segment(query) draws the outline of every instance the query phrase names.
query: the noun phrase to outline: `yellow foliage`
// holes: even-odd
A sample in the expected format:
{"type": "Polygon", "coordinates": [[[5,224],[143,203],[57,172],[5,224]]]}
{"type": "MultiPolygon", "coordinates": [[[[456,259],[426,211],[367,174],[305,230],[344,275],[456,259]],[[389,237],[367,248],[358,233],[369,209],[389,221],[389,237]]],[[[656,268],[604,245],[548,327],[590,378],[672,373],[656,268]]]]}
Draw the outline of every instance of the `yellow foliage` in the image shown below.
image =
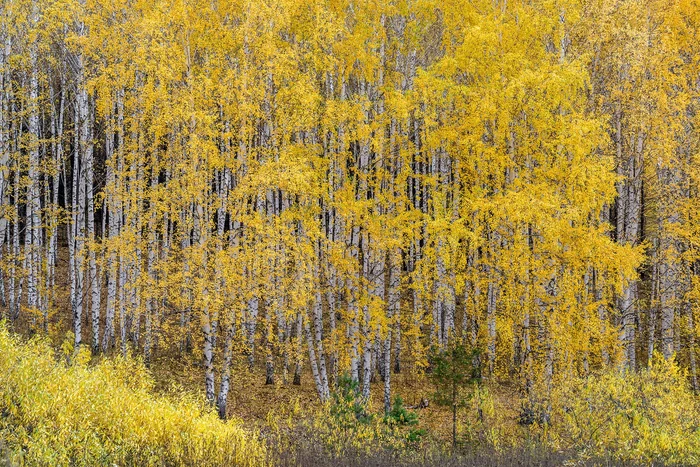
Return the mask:
{"type": "Polygon", "coordinates": [[[179,465],[201,466],[266,465],[266,450],[252,432],[246,432],[235,419],[224,423],[192,397],[182,396],[176,400],[152,394],[152,380],[146,369],[137,362],[122,358],[108,359],[89,367],[84,356],[79,355],[70,366],[56,361],[48,344],[40,339],[24,343],[10,334],[4,325],[0,326],[0,451],[13,465],[52,466],[60,465],[91,466],[135,465],[146,466],[179,465]]]}
{"type": "Polygon", "coordinates": [[[670,464],[697,465],[700,461],[700,403],[687,384],[687,376],[674,361],[664,360],[662,356],[656,355],[651,365],[638,373],[610,370],[600,375],[561,381],[553,391],[553,409],[552,422],[548,432],[551,441],[557,448],[574,449],[583,457],[612,457],[620,461],[648,464],[659,462],[670,464]]]}

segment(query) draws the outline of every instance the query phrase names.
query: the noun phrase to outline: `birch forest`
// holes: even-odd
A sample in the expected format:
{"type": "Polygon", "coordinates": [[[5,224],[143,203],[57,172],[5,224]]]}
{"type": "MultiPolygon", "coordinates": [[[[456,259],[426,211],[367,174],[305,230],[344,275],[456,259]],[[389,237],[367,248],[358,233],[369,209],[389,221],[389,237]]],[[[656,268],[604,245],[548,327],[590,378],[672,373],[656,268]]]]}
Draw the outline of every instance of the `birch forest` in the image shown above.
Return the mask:
{"type": "Polygon", "coordinates": [[[540,465],[619,463],[690,465],[700,463],[700,131],[700,0],[3,0],[0,9],[0,381],[0,459],[11,465],[346,465],[540,465]]]}

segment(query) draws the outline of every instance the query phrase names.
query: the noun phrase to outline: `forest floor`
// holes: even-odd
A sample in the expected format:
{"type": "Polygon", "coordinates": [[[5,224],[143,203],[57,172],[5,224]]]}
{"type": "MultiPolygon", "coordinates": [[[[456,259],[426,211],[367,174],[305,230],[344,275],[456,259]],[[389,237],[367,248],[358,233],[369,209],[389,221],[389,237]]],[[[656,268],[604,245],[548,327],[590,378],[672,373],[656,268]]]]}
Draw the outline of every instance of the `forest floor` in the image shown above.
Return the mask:
{"type": "MultiPolygon", "coordinates": [[[[420,462],[420,455],[416,455],[416,465],[573,465],[622,465],[618,463],[581,461],[576,454],[551,451],[536,451],[542,447],[531,443],[535,450],[529,453],[516,447],[530,442],[530,431],[520,423],[522,397],[515,386],[501,382],[485,381],[481,388],[487,392],[490,412],[483,424],[476,423],[475,406],[461,408],[458,418],[458,432],[463,443],[460,449],[462,456],[454,457],[450,453],[452,430],[452,416],[450,408],[438,405],[434,398],[435,388],[426,374],[414,368],[407,362],[402,362],[402,371],[391,375],[392,399],[400,395],[405,406],[418,414],[419,428],[425,430],[424,440],[432,447],[438,446],[446,454],[438,461],[420,462]],[[500,452],[493,454],[493,439],[500,439],[500,452]],[[429,401],[427,407],[420,407],[423,400],[429,401]],[[489,446],[485,451],[480,446],[489,446]]],[[[300,385],[292,384],[293,362],[289,366],[289,373],[285,383],[279,365],[276,367],[275,384],[265,385],[265,360],[263,350],[260,346],[257,350],[254,369],[249,368],[247,358],[241,348],[235,352],[231,370],[231,388],[228,400],[228,416],[241,421],[245,428],[259,432],[263,438],[270,436],[277,421],[287,419],[298,426],[323,410],[305,357],[300,385]]],[[[165,395],[191,394],[199,401],[204,401],[204,374],[198,333],[193,325],[192,352],[179,352],[177,342],[161,341],[148,369],[155,380],[155,392],[165,395]]],[[[60,262],[54,309],[50,312],[48,338],[58,355],[63,344],[72,341],[72,334],[67,263],[66,259],[60,262]]],[[[287,465],[363,465],[389,466],[395,464],[395,459],[380,452],[373,454],[372,459],[349,457],[340,460],[336,458],[331,459],[311,449],[286,459],[282,456],[276,463],[287,465]]],[[[23,311],[12,325],[14,331],[26,337],[31,336],[42,318],[23,311]]],[[[378,376],[373,383],[368,412],[383,417],[383,383],[378,376]]],[[[90,344],[90,330],[86,312],[83,323],[83,343],[90,344]]],[[[171,339],[180,339],[179,333],[170,329],[171,339]]],[[[0,306],[0,316],[7,316],[8,308],[0,306]]],[[[214,363],[217,373],[222,364],[217,359],[214,363]]],[[[137,356],[143,352],[141,348],[132,353],[137,356]]],[[[296,435],[291,434],[290,440],[293,444],[296,435]]]]}
{"type": "MultiPolygon", "coordinates": [[[[515,387],[499,382],[484,382],[481,387],[488,395],[489,412],[484,423],[478,424],[473,404],[460,409],[457,426],[461,442],[458,457],[451,454],[452,416],[449,408],[438,405],[434,399],[435,389],[428,376],[405,363],[400,373],[392,373],[392,397],[401,396],[405,406],[418,414],[419,428],[425,430],[424,442],[411,454],[402,453],[399,462],[391,451],[374,451],[369,454],[349,454],[339,458],[330,456],[308,432],[289,430],[286,442],[306,446],[291,454],[274,446],[274,428],[281,420],[289,420],[296,429],[315,416],[323,413],[310,370],[304,366],[300,385],[292,385],[292,364],[285,384],[278,369],[275,384],[265,385],[264,355],[259,351],[252,372],[249,367],[247,357],[239,351],[232,364],[228,411],[229,417],[239,420],[244,428],[260,433],[261,439],[268,439],[275,456],[275,465],[311,466],[342,465],[350,466],[373,465],[379,467],[398,465],[422,466],[545,465],[638,465],[605,459],[581,458],[578,452],[561,452],[547,448],[529,435],[528,427],[520,425],[521,396],[515,387]],[[428,400],[428,406],[419,408],[421,400],[428,400]],[[430,459],[425,459],[426,449],[433,453],[430,459]],[[499,440],[500,446],[494,445],[493,439],[499,440]]],[[[176,397],[186,394],[194,396],[195,400],[204,401],[204,372],[198,342],[194,341],[192,352],[180,353],[172,342],[155,355],[148,369],[155,382],[154,393],[176,397]]],[[[59,356],[63,344],[72,339],[69,313],[66,308],[51,315],[48,338],[59,356]]],[[[378,378],[373,384],[367,412],[383,417],[383,382],[378,378]]],[[[30,336],[33,317],[25,313],[12,325],[13,330],[26,337],[30,336]]],[[[86,342],[89,342],[89,330],[86,323],[86,342]]],[[[0,306],[0,315],[8,310],[0,306]]],[[[215,368],[220,368],[220,362],[215,361],[215,368]]],[[[105,357],[95,357],[95,362],[105,357]]]]}
{"type": "MultiPolygon", "coordinates": [[[[229,415],[236,417],[259,428],[263,428],[267,422],[270,412],[298,404],[302,413],[310,413],[322,407],[310,372],[306,371],[302,372],[301,385],[292,385],[290,373],[287,384],[283,384],[279,376],[274,384],[266,385],[263,362],[258,362],[254,371],[250,371],[244,358],[240,357],[234,364],[231,375],[231,392],[229,398],[229,415]]],[[[425,376],[417,375],[412,372],[406,371],[398,374],[393,373],[391,377],[392,397],[400,396],[407,407],[414,407],[419,416],[420,426],[437,435],[449,439],[451,427],[451,414],[448,409],[437,405],[432,401],[434,388],[425,376]],[[428,400],[428,407],[418,408],[422,400],[428,400]]],[[[195,354],[187,358],[171,357],[162,357],[153,362],[151,369],[158,385],[157,390],[170,391],[174,383],[186,390],[203,394],[203,370],[195,354]]],[[[378,378],[372,385],[372,395],[369,402],[371,413],[380,413],[383,409],[383,382],[378,378]]],[[[497,398],[504,400],[516,400],[517,394],[504,387],[499,387],[497,398]]],[[[517,410],[513,410],[507,415],[516,424],[518,415],[517,410]]]]}
{"type": "MultiPolygon", "coordinates": [[[[258,352],[253,371],[249,369],[247,359],[240,350],[234,353],[231,371],[231,388],[228,401],[228,416],[240,419],[248,427],[263,431],[269,428],[270,417],[289,412],[292,407],[297,407],[297,416],[305,416],[316,412],[322,407],[304,354],[301,385],[292,384],[293,363],[289,367],[289,374],[285,383],[279,368],[275,377],[275,384],[265,385],[264,355],[258,352]]],[[[417,371],[409,364],[404,363],[400,373],[391,373],[392,398],[401,397],[406,407],[415,407],[420,426],[437,441],[449,444],[451,437],[451,413],[449,409],[435,404],[433,398],[435,389],[425,373],[417,371]],[[427,407],[418,407],[423,399],[429,402],[427,407]]],[[[193,325],[193,351],[181,353],[171,341],[156,352],[149,368],[154,378],[157,392],[174,395],[186,392],[204,400],[204,375],[199,340],[193,325]]],[[[67,249],[62,247],[59,252],[57,268],[54,307],[49,313],[49,328],[48,337],[53,347],[58,350],[67,339],[72,339],[72,328],[69,293],[70,288],[67,249]]],[[[505,423],[513,429],[517,428],[520,397],[516,389],[504,384],[489,384],[488,387],[495,402],[499,423],[505,423]]],[[[13,323],[14,330],[23,336],[32,336],[41,317],[21,312],[19,319],[13,323]]],[[[368,408],[370,413],[383,414],[383,382],[378,376],[372,383],[371,395],[368,408]]],[[[84,309],[82,330],[84,343],[89,343],[91,338],[87,313],[84,309]]],[[[8,308],[0,305],[0,316],[8,316],[8,308]]],[[[220,366],[220,361],[214,361],[216,372],[220,366]]],[[[138,356],[141,350],[132,352],[138,356]]]]}
{"type": "MultiPolygon", "coordinates": [[[[246,356],[239,352],[233,359],[231,371],[231,388],[228,401],[228,416],[242,421],[245,427],[262,432],[269,430],[271,417],[283,418],[293,412],[298,421],[303,417],[316,413],[322,408],[309,368],[304,365],[300,385],[292,384],[293,364],[285,382],[280,371],[275,376],[275,384],[265,384],[264,356],[260,354],[256,360],[254,370],[250,370],[246,356]]],[[[435,389],[426,375],[415,370],[408,365],[404,365],[402,372],[391,374],[392,399],[398,396],[403,400],[405,406],[416,412],[419,418],[419,427],[425,430],[433,440],[441,444],[449,445],[451,437],[451,412],[448,408],[437,405],[433,399],[435,389]],[[421,401],[428,401],[427,407],[421,407],[421,401]]],[[[155,381],[154,392],[166,395],[192,394],[199,399],[204,400],[204,382],[202,361],[196,341],[193,351],[180,353],[171,344],[167,350],[157,353],[148,368],[155,381]]],[[[51,314],[48,338],[57,353],[65,341],[72,339],[68,296],[61,296],[57,302],[58,309],[51,314]]],[[[489,385],[499,412],[499,419],[516,428],[518,419],[519,397],[516,390],[505,385],[489,385]]],[[[378,376],[372,385],[368,409],[370,413],[383,414],[383,382],[378,376]]],[[[35,318],[22,313],[12,327],[14,331],[26,337],[33,336],[32,328],[36,326],[35,318]]],[[[89,343],[90,335],[87,319],[83,323],[84,342],[89,343]]],[[[0,316],[6,315],[8,308],[0,306],[0,316]]],[[[220,362],[215,361],[215,368],[220,367],[220,362]]]]}

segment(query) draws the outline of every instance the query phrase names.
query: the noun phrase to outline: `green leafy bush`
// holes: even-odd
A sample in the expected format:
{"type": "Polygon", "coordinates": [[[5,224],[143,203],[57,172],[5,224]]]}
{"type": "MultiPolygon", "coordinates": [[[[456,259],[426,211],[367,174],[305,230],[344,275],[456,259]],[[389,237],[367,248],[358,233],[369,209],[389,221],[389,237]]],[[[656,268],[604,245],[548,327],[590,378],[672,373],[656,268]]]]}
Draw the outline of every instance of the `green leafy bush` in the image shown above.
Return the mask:
{"type": "Polygon", "coordinates": [[[408,443],[413,444],[418,444],[426,432],[424,429],[417,428],[419,421],[417,413],[409,410],[405,407],[402,399],[400,396],[396,396],[391,410],[385,415],[384,422],[390,427],[394,427],[400,430],[406,428],[405,438],[408,443]]]}
{"type": "Polygon", "coordinates": [[[458,409],[466,407],[474,394],[474,387],[481,382],[480,350],[476,348],[471,348],[464,344],[453,340],[446,348],[435,350],[431,353],[431,369],[430,378],[436,388],[434,395],[435,402],[439,405],[452,408],[452,438],[453,448],[457,443],[457,431],[458,409]]]}

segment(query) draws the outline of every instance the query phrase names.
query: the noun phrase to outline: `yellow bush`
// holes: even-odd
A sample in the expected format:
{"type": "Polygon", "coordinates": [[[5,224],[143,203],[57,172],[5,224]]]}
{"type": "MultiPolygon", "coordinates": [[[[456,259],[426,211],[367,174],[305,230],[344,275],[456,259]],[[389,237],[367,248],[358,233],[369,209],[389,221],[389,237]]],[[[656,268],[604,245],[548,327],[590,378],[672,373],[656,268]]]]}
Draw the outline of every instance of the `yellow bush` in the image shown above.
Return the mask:
{"type": "Polygon", "coordinates": [[[686,376],[675,363],[657,356],[649,368],[637,372],[625,373],[610,371],[598,376],[564,382],[553,392],[553,418],[549,433],[559,448],[575,449],[585,457],[611,457],[620,461],[646,463],[660,461],[666,464],[698,465],[700,461],[700,404],[688,385],[686,376]]]}
{"type": "Polygon", "coordinates": [[[22,343],[0,323],[0,452],[13,465],[34,465],[111,466],[116,465],[161,466],[190,465],[194,466],[265,465],[266,455],[263,444],[241,428],[237,421],[222,422],[211,412],[186,395],[177,400],[152,394],[153,379],[139,363],[120,358],[110,359],[91,367],[87,366],[86,358],[78,356],[71,365],[57,362],[49,345],[39,340],[22,343]]]}

